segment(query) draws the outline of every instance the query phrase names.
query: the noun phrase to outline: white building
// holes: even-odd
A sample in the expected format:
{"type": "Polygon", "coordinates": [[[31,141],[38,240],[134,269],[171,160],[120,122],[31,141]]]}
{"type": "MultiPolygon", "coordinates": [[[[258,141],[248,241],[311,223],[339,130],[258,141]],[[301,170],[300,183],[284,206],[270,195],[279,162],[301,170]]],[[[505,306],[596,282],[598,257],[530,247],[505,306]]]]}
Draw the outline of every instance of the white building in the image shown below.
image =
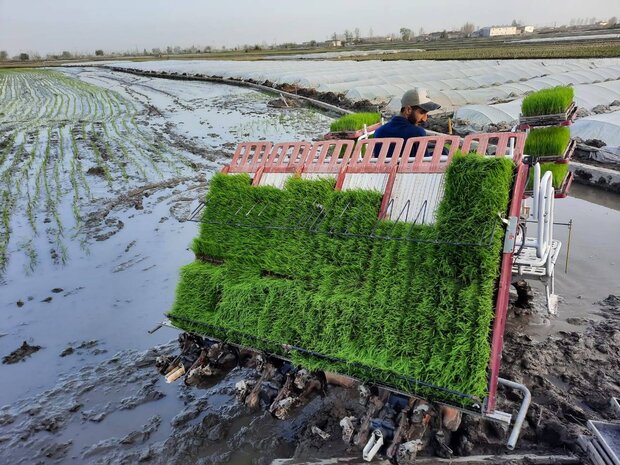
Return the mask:
{"type": "Polygon", "coordinates": [[[533,33],[534,31],[534,26],[524,26],[523,29],[523,33],[533,33]]]}
{"type": "Polygon", "coordinates": [[[491,37],[500,36],[515,35],[519,34],[518,28],[515,26],[495,26],[491,27],[485,27],[480,29],[480,37],[491,37]]]}

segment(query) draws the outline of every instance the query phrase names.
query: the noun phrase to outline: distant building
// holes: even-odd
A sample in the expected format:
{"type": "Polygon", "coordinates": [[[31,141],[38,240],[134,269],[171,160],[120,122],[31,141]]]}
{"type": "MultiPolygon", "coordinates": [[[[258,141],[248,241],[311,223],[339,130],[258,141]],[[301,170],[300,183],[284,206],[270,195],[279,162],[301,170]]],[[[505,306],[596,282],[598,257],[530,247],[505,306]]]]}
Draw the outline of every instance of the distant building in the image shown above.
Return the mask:
{"type": "Polygon", "coordinates": [[[515,35],[519,34],[519,29],[515,26],[494,26],[490,27],[485,27],[480,29],[480,37],[489,37],[502,36],[515,35]]]}
{"type": "Polygon", "coordinates": [[[522,29],[522,33],[533,33],[534,31],[534,26],[524,26],[522,29]]]}
{"type": "Polygon", "coordinates": [[[340,40],[332,40],[331,42],[331,46],[334,47],[341,47],[343,46],[343,42],[340,40]]]}

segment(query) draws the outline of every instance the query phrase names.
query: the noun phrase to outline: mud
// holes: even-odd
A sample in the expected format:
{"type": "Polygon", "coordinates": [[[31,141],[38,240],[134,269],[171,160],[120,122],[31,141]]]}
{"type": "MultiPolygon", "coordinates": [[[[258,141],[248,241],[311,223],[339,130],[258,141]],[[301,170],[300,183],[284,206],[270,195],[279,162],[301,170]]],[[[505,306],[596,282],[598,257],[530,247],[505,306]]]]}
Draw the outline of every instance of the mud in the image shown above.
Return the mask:
{"type": "Polygon", "coordinates": [[[12,364],[17,363],[23,361],[28,357],[41,349],[41,346],[31,345],[25,340],[20,347],[12,352],[8,355],[3,357],[2,362],[4,364],[12,364]]]}
{"type": "MultiPolygon", "coordinates": [[[[295,410],[288,419],[278,420],[267,410],[254,410],[237,399],[235,386],[239,381],[257,378],[256,368],[236,367],[210,380],[200,388],[186,386],[181,381],[168,385],[156,369],[157,358],[177,356],[179,348],[176,340],[145,351],[123,351],[100,363],[83,366],[80,370],[63,375],[52,389],[0,409],[0,461],[7,463],[99,463],[114,464],[146,462],[156,464],[268,464],[276,458],[323,458],[359,456],[361,447],[343,442],[341,420],[346,417],[362,418],[366,408],[360,403],[359,390],[329,385],[322,395],[315,395],[295,410]],[[142,409],[151,413],[143,423],[128,418],[124,412],[142,409]],[[77,425],[87,434],[74,435],[77,425]]],[[[564,332],[538,343],[523,333],[507,333],[501,376],[528,385],[532,393],[532,403],[522,430],[519,446],[519,454],[552,455],[582,454],[576,444],[577,437],[585,432],[587,419],[609,420],[615,417],[609,403],[610,396],[620,396],[620,298],[611,295],[595,307],[604,320],[590,323],[584,332],[564,332]]],[[[504,454],[508,430],[501,425],[466,414],[446,445],[457,455],[504,454]]],[[[520,397],[512,391],[500,390],[499,409],[514,412],[520,397]]],[[[94,348],[98,341],[85,341],[74,348],[94,348]]],[[[432,456],[437,450],[431,447],[420,453],[419,458],[432,456]]],[[[516,459],[512,463],[532,463],[516,459]]]]}
{"type": "MultiPolygon", "coordinates": [[[[293,125],[281,124],[281,118],[297,118],[304,108],[290,110],[273,108],[269,112],[281,112],[274,118],[260,119],[270,98],[239,88],[239,94],[228,91],[209,99],[202,97],[204,83],[184,83],[192,92],[179,97],[180,82],[134,82],[132,76],[76,70],[90,80],[97,79],[153,106],[138,117],[195,156],[195,171],[136,186],[94,198],[84,226],[92,243],[63,267],[44,262],[32,275],[23,275],[24,260],[14,260],[1,291],[5,318],[0,329],[0,350],[7,355],[24,340],[34,341],[46,348],[21,363],[2,365],[0,379],[0,463],[223,463],[238,464],[267,463],[279,457],[308,457],[361,456],[359,447],[342,443],[341,419],[345,416],[364,416],[357,392],[334,385],[302,406],[287,420],[277,420],[267,411],[253,411],[235,398],[235,383],[257,375],[248,368],[235,368],[198,387],[189,387],[178,381],[168,385],[154,367],[157,356],[177,354],[177,344],[168,342],[176,333],[164,329],[149,337],[146,333],[172,305],[179,267],[194,259],[188,247],[199,226],[185,221],[205,193],[210,175],[227,161],[238,141],[264,137],[275,141],[275,131],[285,139],[310,139],[326,132],[328,118],[305,118],[293,125]],[[207,99],[214,110],[203,110],[207,99]]],[[[516,452],[565,454],[575,449],[574,436],[583,430],[583,418],[607,419],[611,414],[602,403],[607,391],[618,398],[617,304],[615,299],[595,304],[611,292],[617,295],[617,265],[620,261],[613,232],[619,227],[618,202],[608,196],[600,200],[598,190],[595,198],[558,200],[556,220],[576,219],[569,275],[558,274],[556,285],[561,298],[559,318],[543,317],[540,289],[533,289],[535,306],[519,315],[511,313],[502,376],[526,382],[534,394],[534,403],[516,452]]],[[[447,444],[459,454],[505,453],[506,429],[467,415],[447,444]]],[[[516,394],[501,391],[501,409],[514,413],[516,394]]],[[[439,129],[447,128],[447,119],[441,119],[439,129]]],[[[565,244],[565,230],[556,231],[565,244]]]]}

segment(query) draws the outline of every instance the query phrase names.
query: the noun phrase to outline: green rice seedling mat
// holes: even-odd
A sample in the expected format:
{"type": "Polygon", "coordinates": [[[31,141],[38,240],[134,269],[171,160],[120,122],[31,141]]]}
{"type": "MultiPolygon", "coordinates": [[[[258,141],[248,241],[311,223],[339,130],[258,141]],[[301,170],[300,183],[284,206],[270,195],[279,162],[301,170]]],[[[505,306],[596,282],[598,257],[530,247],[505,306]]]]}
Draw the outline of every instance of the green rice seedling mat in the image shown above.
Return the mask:
{"type": "MultiPolygon", "coordinates": [[[[552,182],[553,188],[557,190],[561,188],[569,172],[569,165],[566,163],[543,163],[540,165],[541,171],[541,180],[543,175],[548,171],[552,173],[552,182]]],[[[532,189],[534,181],[534,170],[530,168],[530,172],[526,189],[528,191],[532,189]]]]}
{"type": "Polygon", "coordinates": [[[564,125],[560,127],[550,127],[531,130],[527,137],[524,148],[524,153],[539,159],[560,159],[564,158],[567,150],[571,141],[570,129],[564,125]]]}
{"type": "Polygon", "coordinates": [[[333,179],[304,180],[297,177],[290,178],[283,190],[252,186],[249,175],[216,175],[211,182],[199,235],[192,244],[197,260],[181,269],[175,302],[168,316],[181,329],[282,355],[307,368],[335,371],[435,399],[469,405],[487,396],[491,325],[504,231],[497,217],[507,212],[514,167],[511,159],[470,155],[456,156],[446,171],[443,197],[433,226],[377,220],[382,193],[362,190],[335,191],[333,179]],[[283,345],[296,349],[285,353],[283,345]]]}
{"type": "Polygon", "coordinates": [[[561,114],[567,111],[573,102],[574,96],[574,89],[570,86],[557,86],[552,88],[540,90],[529,95],[524,98],[521,108],[523,117],[529,117],[549,115],[556,115],[561,114]]]}
{"type": "Polygon", "coordinates": [[[381,120],[381,115],[377,112],[369,112],[367,113],[355,113],[342,116],[331,123],[330,128],[330,132],[338,132],[355,131],[363,129],[364,125],[370,126],[379,123],[381,120]]]}

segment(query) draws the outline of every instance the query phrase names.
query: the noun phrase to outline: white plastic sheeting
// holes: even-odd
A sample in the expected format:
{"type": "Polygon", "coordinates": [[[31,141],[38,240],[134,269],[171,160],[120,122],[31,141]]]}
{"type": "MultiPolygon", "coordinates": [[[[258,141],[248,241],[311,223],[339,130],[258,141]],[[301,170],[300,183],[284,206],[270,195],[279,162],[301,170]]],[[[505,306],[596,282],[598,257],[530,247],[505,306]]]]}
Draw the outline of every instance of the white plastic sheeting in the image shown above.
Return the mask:
{"type": "MultiPolygon", "coordinates": [[[[457,110],[455,117],[480,130],[489,124],[514,123],[518,118],[522,96],[531,92],[558,85],[574,85],[577,106],[590,110],[600,105],[608,106],[620,99],[620,58],[604,59],[529,60],[415,61],[278,61],[180,61],[116,62],[108,65],[160,72],[198,74],[281,84],[287,83],[324,92],[345,93],[347,98],[353,101],[368,100],[377,104],[388,104],[387,111],[394,113],[398,111],[402,94],[412,87],[428,88],[430,97],[442,106],[444,110],[457,110]]],[[[606,114],[583,119],[605,128],[615,127],[616,134],[620,134],[617,116],[608,120],[606,114]]],[[[609,129],[600,129],[611,141],[614,137],[609,129]]],[[[595,133],[594,126],[588,126],[587,133],[595,133]]]]}
{"type": "Polygon", "coordinates": [[[608,113],[586,117],[578,120],[571,126],[571,135],[579,137],[584,140],[591,139],[598,139],[606,142],[608,146],[620,147],[620,111],[608,113]]]}
{"type": "Polygon", "coordinates": [[[369,100],[378,103],[387,102],[412,87],[427,87],[432,97],[449,110],[467,104],[487,104],[498,98],[503,99],[518,97],[527,92],[560,84],[588,84],[620,79],[620,57],[610,59],[533,60],[411,61],[278,61],[274,60],[245,62],[237,61],[153,61],[136,63],[118,62],[118,66],[147,70],[218,76],[227,78],[250,79],[261,82],[268,81],[278,84],[288,83],[321,91],[342,92],[352,101],[369,100]]]}

